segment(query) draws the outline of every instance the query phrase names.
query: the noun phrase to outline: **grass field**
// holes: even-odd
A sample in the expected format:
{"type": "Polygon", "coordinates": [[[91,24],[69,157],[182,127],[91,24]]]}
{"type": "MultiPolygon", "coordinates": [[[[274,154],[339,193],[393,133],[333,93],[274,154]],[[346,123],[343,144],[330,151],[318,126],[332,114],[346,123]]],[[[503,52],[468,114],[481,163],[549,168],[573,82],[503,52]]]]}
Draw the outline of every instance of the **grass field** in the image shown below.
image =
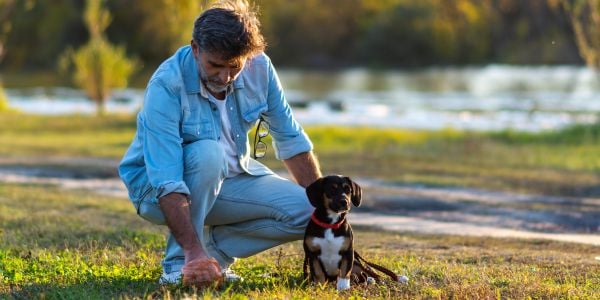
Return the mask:
{"type": "Polygon", "coordinates": [[[356,247],[367,258],[408,276],[412,279],[407,286],[389,282],[381,285],[355,287],[349,291],[338,293],[333,286],[304,286],[301,273],[302,252],[300,242],[291,243],[238,262],[234,268],[246,281],[217,290],[196,291],[178,286],[161,286],[157,284],[164,241],[165,228],[151,225],[137,217],[127,200],[95,195],[85,191],[64,191],[51,186],[2,184],[0,188],[0,221],[2,228],[0,235],[0,298],[30,299],[34,298],[57,299],[96,299],[101,298],[156,299],[189,297],[235,299],[375,299],[379,298],[396,299],[432,298],[507,299],[511,298],[596,299],[600,296],[600,262],[593,257],[600,254],[598,247],[543,241],[538,241],[384,233],[362,228],[356,230],[356,247]]]}
{"type": "MultiPolygon", "coordinates": [[[[600,299],[599,247],[545,241],[387,233],[365,228],[356,228],[356,246],[365,257],[410,277],[408,286],[391,283],[355,288],[338,294],[332,286],[305,286],[301,277],[302,248],[298,241],[241,261],[233,268],[247,280],[220,290],[197,291],[179,286],[159,286],[157,282],[166,231],[164,227],[154,226],[137,217],[128,200],[97,195],[87,191],[66,191],[50,185],[16,184],[0,183],[0,298],[89,299],[105,298],[144,299],[201,298],[250,299],[411,299],[418,298],[449,299],[600,299]]],[[[390,129],[315,127],[306,128],[314,143],[325,173],[341,173],[353,176],[371,177],[404,184],[462,186],[552,195],[597,197],[600,193],[600,125],[569,128],[563,131],[532,134],[511,132],[473,133],[450,130],[438,131],[413,131],[390,129]]],[[[70,116],[52,117],[5,113],[0,115],[0,168],[28,165],[28,157],[36,167],[59,168],[74,168],[68,164],[57,164],[49,158],[74,158],[119,160],[135,132],[134,116],[111,115],[104,117],[70,116]]],[[[104,176],[116,175],[113,164],[100,165],[77,171],[104,176]]],[[[281,168],[270,149],[264,162],[269,166],[281,168]]]]}

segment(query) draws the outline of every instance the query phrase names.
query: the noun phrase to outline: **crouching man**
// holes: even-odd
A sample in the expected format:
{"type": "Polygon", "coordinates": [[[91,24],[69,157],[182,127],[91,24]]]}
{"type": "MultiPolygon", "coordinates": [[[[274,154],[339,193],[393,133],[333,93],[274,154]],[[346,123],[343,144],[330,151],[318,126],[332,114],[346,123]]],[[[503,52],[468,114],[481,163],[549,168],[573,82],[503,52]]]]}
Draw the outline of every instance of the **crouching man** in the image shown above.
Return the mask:
{"type": "MultiPolygon", "coordinates": [[[[200,287],[241,279],[228,269],[236,258],[247,257],[286,242],[301,239],[313,209],[303,189],[321,176],[317,160],[312,153],[312,144],[300,125],[295,120],[271,61],[264,53],[265,44],[255,12],[244,0],[220,2],[202,13],[194,23],[191,44],[181,48],[159,66],[148,83],[142,108],[137,117],[137,132],[119,167],[119,174],[128,189],[129,195],[139,215],[150,222],[167,226],[170,232],[162,265],[163,273],[160,279],[161,283],[177,283],[182,278],[184,284],[200,287]],[[276,157],[284,162],[295,182],[280,177],[251,157],[247,135],[259,119],[262,126],[269,126],[276,157]]],[[[254,148],[255,158],[264,154],[265,144],[259,139],[254,148]]]]}

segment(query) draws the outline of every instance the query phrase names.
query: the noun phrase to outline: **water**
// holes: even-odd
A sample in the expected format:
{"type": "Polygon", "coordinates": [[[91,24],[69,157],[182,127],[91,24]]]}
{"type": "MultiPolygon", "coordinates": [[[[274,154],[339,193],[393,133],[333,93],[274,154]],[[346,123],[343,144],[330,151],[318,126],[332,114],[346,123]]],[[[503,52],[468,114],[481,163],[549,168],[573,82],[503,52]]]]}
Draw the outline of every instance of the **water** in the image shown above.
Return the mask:
{"type": "MultiPolygon", "coordinates": [[[[356,69],[337,72],[315,72],[284,70],[278,71],[288,99],[292,105],[296,116],[302,124],[327,124],[425,129],[452,128],[474,130],[495,130],[510,129],[530,131],[554,130],[576,123],[587,124],[597,122],[600,116],[600,75],[585,67],[571,66],[553,66],[523,67],[499,65],[491,65],[484,67],[460,68],[435,68],[413,71],[372,72],[364,69],[356,69]]],[[[96,107],[79,91],[66,88],[39,88],[23,90],[7,89],[10,105],[26,112],[40,114],[94,113],[96,107]]],[[[143,90],[137,89],[116,90],[106,109],[111,112],[134,113],[140,108],[143,97],[143,90]]]]}

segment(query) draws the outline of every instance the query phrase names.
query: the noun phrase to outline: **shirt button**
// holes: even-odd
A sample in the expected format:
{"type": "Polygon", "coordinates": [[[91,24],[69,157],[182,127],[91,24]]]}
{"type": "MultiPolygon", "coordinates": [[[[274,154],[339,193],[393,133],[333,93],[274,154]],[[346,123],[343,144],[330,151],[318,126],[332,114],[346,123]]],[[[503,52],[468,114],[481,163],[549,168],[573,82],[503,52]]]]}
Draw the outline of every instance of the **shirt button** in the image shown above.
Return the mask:
{"type": "Polygon", "coordinates": [[[236,137],[239,138],[239,134],[236,134],[236,137]]]}
{"type": "Polygon", "coordinates": [[[233,110],[233,107],[230,107],[230,110],[233,110]]]}

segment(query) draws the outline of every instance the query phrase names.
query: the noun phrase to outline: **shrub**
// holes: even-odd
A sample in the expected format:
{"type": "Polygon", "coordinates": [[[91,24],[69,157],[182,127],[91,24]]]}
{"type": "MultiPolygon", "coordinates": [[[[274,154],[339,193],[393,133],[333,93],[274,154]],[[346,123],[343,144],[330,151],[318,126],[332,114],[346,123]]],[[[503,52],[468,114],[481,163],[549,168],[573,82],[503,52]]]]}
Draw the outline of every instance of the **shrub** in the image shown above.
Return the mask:
{"type": "Polygon", "coordinates": [[[127,58],[124,47],[116,46],[112,45],[104,36],[104,32],[106,28],[110,23],[111,19],[110,13],[102,7],[101,0],[88,0],[84,18],[91,37],[89,42],[77,50],[67,49],[59,61],[61,70],[66,72],[73,68],[73,78],[76,85],[83,89],[89,98],[97,103],[97,113],[100,115],[104,114],[105,108],[105,103],[109,96],[112,89],[126,87],[128,83],[128,79],[135,70],[137,64],[136,60],[127,58]]]}

